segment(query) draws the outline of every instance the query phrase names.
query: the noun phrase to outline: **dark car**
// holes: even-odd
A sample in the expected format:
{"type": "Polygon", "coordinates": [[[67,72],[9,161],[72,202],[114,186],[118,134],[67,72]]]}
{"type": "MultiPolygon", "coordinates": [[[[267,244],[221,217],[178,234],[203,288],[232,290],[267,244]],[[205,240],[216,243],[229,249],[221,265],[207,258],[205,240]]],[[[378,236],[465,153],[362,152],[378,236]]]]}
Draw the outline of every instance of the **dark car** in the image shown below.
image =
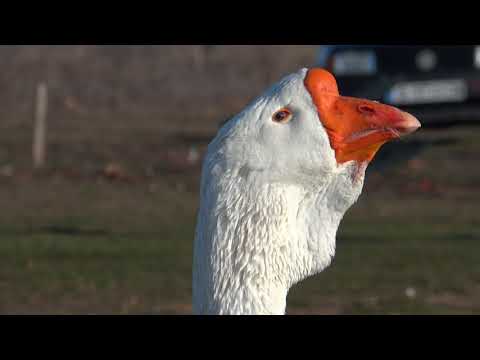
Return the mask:
{"type": "Polygon", "coordinates": [[[438,125],[465,121],[469,122],[480,120],[480,46],[422,46],[332,45],[320,47],[318,65],[331,71],[337,79],[340,93],[347,96],[362,97],[376,100],[399,107],[419,117],[424,125],[438,125]]]}

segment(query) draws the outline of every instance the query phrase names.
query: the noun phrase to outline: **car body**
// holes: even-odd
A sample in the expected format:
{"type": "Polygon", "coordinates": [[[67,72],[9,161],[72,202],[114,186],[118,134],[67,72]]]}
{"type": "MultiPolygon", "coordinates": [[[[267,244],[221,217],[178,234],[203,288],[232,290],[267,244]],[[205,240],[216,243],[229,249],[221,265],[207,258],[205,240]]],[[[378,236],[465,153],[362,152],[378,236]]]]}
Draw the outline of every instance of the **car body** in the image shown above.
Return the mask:
{"type": "Polygon", "coordinates": [[[335,76],[342,95],[367,98],[380,101],[403,109],[422,119],[424,125],[441,125],[467,121],[471,122],[480,120],[480,45],[443,46],[363,45],[329,45],[320,47],[318,55],[317,65],[329,69],[335,76]]]}

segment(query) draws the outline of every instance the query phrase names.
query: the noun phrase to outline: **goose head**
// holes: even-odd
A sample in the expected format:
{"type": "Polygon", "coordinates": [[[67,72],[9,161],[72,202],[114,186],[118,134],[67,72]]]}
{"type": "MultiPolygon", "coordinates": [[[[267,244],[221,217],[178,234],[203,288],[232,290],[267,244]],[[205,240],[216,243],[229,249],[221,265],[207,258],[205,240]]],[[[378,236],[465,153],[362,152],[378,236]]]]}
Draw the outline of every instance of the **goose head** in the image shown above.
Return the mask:
{"type": "Polygon", "coordinates": [[[396,108],[369,100],[340,96],[334,76],[322,68],[303,69],[285,77],[266,91],[224,125],[210,144],[203,164],[200,195],[200,201],[194,245],[193,278],[193,311],[199,314],[285,314],[287,291],[296,283],[321,271],[330,264],[335,252],[335,236],[341,220],[347,210],[358,198],[362,190],[366,167],[383,143],[417,130],[420,124],[415,117],[396,108]]]}

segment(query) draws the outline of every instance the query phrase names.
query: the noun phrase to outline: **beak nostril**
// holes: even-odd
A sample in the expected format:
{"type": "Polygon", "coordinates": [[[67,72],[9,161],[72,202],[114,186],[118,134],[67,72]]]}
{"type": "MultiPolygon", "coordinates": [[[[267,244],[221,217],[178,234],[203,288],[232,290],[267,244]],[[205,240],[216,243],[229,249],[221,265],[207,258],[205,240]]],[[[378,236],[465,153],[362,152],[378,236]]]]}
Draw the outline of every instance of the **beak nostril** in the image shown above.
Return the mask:
{"type": "Polygon", "coordinates": [[[368,105],[363,104],[358,106],[358,111],[361,113],[368,114],[370,115],[375,113],[375,109],[372,107],[368,105]]]}

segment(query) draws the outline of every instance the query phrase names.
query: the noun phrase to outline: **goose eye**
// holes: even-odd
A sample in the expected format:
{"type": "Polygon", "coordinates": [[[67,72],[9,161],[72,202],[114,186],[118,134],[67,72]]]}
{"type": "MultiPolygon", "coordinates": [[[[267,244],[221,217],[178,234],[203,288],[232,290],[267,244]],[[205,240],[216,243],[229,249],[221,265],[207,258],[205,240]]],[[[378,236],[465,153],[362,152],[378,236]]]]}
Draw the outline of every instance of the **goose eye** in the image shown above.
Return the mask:
{"type": "Polygon", "coordinates": [[[286,123],[291,119],[292,115],[292,114],[290,110],[286,108],[282,108],[273,114],[272,119],[274,121],[280,123],[286,123]]]}

